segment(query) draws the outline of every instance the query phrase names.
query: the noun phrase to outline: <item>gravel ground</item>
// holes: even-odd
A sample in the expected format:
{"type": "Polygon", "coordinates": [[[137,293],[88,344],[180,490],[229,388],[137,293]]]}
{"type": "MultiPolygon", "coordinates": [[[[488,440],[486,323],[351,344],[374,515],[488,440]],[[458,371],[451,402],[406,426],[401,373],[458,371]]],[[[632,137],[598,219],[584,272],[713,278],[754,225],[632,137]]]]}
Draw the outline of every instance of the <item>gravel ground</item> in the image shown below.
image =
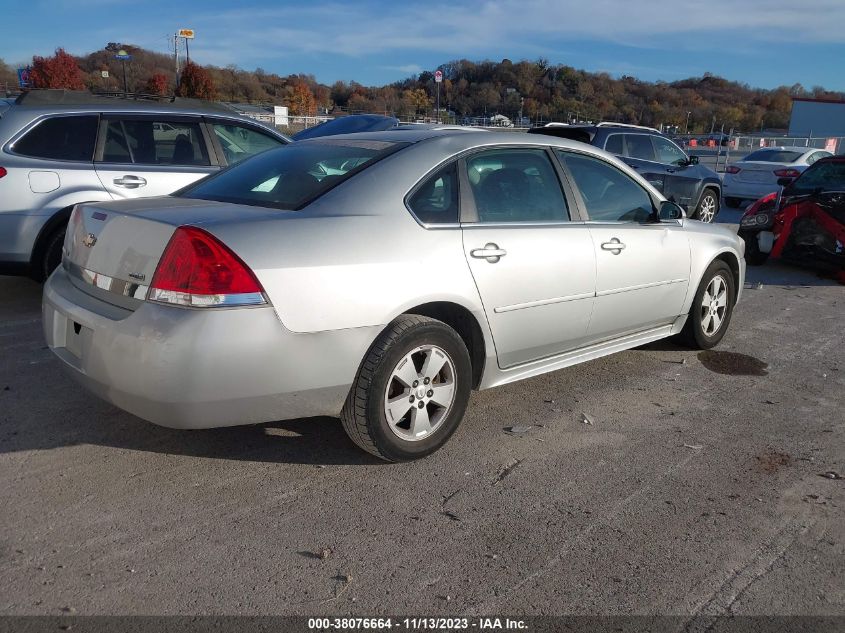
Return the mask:
{"type": "Polygon", "coordinates": [[[0,278],[0,614],[398,614],[727,614],[845,615],[845,481],[819,476],[830,471],[845,476],[845,355],[842,331],[845,289],[795,269],[769,265],[749,270],[747,290],[719,352],[745,353],[751,360],[704,355],[663,342],[474,395],[462,426],[444,449],[422,462],[392,465],[375,461],[348,442],[337,419],[321,418],[211,431],[177,431],[154,427],[78,390],[46,348],[40,329],[40,286],[22,278],[0,278]],[[504,427],[536,424],[526,435],[508,435],[504,427]],[[715,373],[724,364],[736,375],[715,373]]]}

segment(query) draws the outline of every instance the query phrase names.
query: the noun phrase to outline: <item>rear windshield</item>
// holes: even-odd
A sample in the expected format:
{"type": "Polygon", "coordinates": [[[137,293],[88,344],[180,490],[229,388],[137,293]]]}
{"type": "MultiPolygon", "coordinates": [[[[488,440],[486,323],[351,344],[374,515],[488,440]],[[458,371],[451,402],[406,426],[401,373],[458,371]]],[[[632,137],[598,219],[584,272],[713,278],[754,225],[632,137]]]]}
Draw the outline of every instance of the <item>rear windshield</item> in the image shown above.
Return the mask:
{"type": "Polygon", "coordinates": [[[830,162],[818,162],[809,168],[784,191],[785,195],[791,196],[812,194],[816,192],[835,191],[845,191],[845,161],[832,161],[830,162]]]}
{"type": "Polygon", "coordinates": [[[777,150],[759,150],[746,156],[743,160],[748,161],[755,161],[779,163],[791,163],[798,159],[804,152],[777,150]]]}
{"type": "Polygon", "coordinates": [[[173,194],[179,197],[260,206],[285,210],[299,210],[335,186],[407,144],[383,141],[362,140],[320,139],[295,143],[265,152],[173,194]]]}

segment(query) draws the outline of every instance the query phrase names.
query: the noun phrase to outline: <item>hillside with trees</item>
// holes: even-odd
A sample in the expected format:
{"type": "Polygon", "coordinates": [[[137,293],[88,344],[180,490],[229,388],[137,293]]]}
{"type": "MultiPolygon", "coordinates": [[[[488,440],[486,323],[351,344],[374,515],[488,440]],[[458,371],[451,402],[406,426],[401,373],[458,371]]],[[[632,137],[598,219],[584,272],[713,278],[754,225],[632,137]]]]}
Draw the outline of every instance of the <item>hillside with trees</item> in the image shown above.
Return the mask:
{"type": "MultiPolygon", "coordinates": [[[[684,132],[688,119],[690,133],[708,132],[712,125],[749,132],[788,126],[792,97],[841,98],[845,96],[816,86],[809,90],[798,84],[770,90],[760,89],[709,74],[673,82],[645,82],[629,76],[615,78],[606,73],[593,73],[541,59],[534,61],[451,61],[438,67],[443,73],[441,107],[456,119],[502,114],[514,120],[520,116],[536,121],[608,120],[653,126],[674,126],[684,132]]],[[[433,70],[384,86],[364,86],[355,82],[339,81],[330,86],[319,83],[312,75],[301,74],[282,76],[258,68],[251,72],[232,65],[222,67],[182,64],[181,81],[177,86],[174,57],[127,44],[110,43],[101,50],[75,59],[58,49],[55,58],[34,58],[32,69],[54,67],[53,74],[32,72],[39,87],[77,87],[76,78],[93,91],[121,91],[123,86],[122,65],[113,55],[122,48],[133,56],[126,66],[128,91],[210,98],[242,103],[288,105],[293,115],[314,115],[320,113],[383,113],[411,119],[433,115],[435,88],[433,70]],[[67,67],[72,58],[78,68],[78,75],[67,67]],[[102,78],[102,70],[109,70],[109,78],[102,78]]],[[[15,82],[14,72],[0,60],[0,81],[15,82]]]]}

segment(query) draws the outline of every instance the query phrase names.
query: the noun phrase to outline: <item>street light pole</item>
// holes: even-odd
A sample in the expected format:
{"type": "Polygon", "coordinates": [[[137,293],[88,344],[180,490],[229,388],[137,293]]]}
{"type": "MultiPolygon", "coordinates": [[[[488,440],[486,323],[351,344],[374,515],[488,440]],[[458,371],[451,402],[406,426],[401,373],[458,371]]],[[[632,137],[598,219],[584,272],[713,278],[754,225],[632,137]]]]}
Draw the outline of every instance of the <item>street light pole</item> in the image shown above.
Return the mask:
{"type": "Polygon", "coordinates": [[[685,130],[685,134],[688,134],[689,132],[689,123],[691,112],[692,111],[688,111],[687,116],[685,130]]]}

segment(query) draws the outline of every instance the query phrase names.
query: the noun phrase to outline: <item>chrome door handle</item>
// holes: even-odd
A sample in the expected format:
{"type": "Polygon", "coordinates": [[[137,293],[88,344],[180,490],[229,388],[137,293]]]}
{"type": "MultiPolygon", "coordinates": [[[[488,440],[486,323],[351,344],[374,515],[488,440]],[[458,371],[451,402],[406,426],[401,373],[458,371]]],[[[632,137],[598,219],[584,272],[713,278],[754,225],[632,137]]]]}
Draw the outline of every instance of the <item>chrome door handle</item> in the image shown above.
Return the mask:
{"type": "Polygon", "coordinates": [[[500,249],[496,243],[487,243],[483,248],[470,250],[470,255],[474,258],[485,259],[490,263],[497,263],[501,257],[506,255],[507,253],[504,249],[500,249]]]}
{"type": "Polygon", "coordinates": [[[601,244],[601,248],[604,250],[613,252],[614,256],[620,254],[622,250],[626,248],[626,245],[617,238],[612,238],[611,241],[607,242],[601,244]]]}
{"type": "Polygon", "coordinates": [[[130,175],[126,175],[120,178],[115,178],[113,181],[114,184],[125,188],[136,188],[147,185],[146,179],[136,176],[130,175]]]}

